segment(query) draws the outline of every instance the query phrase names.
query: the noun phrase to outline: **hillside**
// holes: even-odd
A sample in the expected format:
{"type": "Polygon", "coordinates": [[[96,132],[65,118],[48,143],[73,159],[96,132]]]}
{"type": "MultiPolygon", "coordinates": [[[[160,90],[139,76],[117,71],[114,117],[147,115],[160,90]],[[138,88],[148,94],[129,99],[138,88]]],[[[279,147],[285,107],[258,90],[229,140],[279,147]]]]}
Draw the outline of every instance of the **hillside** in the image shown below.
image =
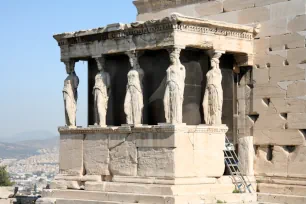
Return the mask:
{"type": "Polygon", "coordinates": [[[59,137],[53,137],[51,138],[39,140],[33,140],[19,141],[14,143],[0,142],[0,158],[5,159],[22,159],[30,157],[36,155],[40,154],[42,151],[45,152],[51,152],[54,148],[58,149],[59,143],[59,137]]]}

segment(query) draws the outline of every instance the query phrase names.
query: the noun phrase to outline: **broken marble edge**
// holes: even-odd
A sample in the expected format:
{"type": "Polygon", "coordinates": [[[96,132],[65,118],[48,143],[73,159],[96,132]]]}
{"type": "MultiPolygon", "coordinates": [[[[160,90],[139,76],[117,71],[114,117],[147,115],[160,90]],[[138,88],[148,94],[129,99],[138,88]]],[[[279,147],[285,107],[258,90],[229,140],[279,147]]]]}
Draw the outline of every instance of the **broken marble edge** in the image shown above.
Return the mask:
{"type": "Polygon", "coordinates": [[[207,125],[203,124],[197,125],[191,125],[179,124],[180,125],[171,124],[163,125],[165,124],[161,125],[149,125],[130,127],[132,126],[116,126],[98,127],[92,126],[83,128],[81,127],[74,128],[66,127],[59,127],[58,129],[59,133],[64,134],[84,134],[105,133],[130,133],[153,132],[172,132],[199,133],[225,133],[228,131],[228,127],[225,125],[207,125]]]}
{"type": "Polygon", "coordinates": [[[148,26],[157,25],[163,23],[171,23],[175,24],[180,23],[184,23],[194,25],[198,25],[212,27],[226,28],[226,29],[244,32],[253,33],[253,37],[258,32],[258,28],[256,28],[249,26],[235,24],[218,21],[211,20],[200,18],[191,17],[182,15],[178,13],[169,14],[171,15],[161,19],[150,20],[143,22],[144,21],[139,21],[128,24],[119,23],[109,24],[106,26],[87,30],[83,30],[72,32],[66,32],[58,34],[54,34],[53,37],[58,41],[65,39],[83,36],[88,35],[92,35],[111,32],[116,31],[124,30],[132,28],[137,28],[141,26],[148,26]]]}

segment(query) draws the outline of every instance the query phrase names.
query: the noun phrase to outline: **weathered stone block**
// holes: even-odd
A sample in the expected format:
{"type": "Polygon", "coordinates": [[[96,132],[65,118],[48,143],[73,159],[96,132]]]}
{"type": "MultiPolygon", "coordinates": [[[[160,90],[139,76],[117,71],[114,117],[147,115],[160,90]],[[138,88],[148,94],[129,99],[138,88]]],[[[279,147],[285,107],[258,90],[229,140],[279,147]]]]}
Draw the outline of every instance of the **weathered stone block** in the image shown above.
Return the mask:
{"type": "MultiPolygon", "coordinates": [[[[224,155],[223,151],[200,150],[199,150],[195,150],[194,153],[194,169],[198,177],[220,177],[223,175],[225,167],[224,160],[224,155]]],[[[186,171],[189,171],[186,169],[191,169],[190,167],[188,168],[185,167],[186,171]]]]}
{"type": "Polygon", "coordinates": [[[75,176],[82,175],[83,173],[83,142],[84,136],[82,135],[61,135],[60,138],[60,167],[60,174],[75,175],[75,176]]]}
{"type": "Polygon", "coordinates": [[[255,129],[254,132],[254,144],[259,145],[276,145],[280,146],[284,145],[303,145],[305,140],[304,135],[301,131],[297,130],[276,129],[268,130],[270,129],[265,130],[261,130],[255,129]]]}
{"type": "Polygon", "coordinates": [[[306,113],[306,100],[302,99],[287,99],[275,98],[271,98],[271,104],[273,105],[274,113],[306,113]]]}
{"type": "Polygon", "coordinates": [[[223,11],[223,3],[220,1],[210,1],[208,2],[201,3],[199,4],[195,4],[195,8],[194,8],[196,12],[198,17],[200,17],[212,15],[220,13],[224,12],[223,11]]]}
{"type": "Polygon", "coordinates": [[[289,20],[288,23],[288,30],[289,32],[293,32],[302,31],[306,29],[306,15],[304,14],[305,15],[300,15],[296,16],[293,18],[287,19],[289,20]]]}
{"type": "Polygon", "coordinates": [[[225,0],[223,3],[225,13],[226,12],[237,10],[241,10],[243,9],[255,7],[255,0],[247,0],[243,1],[239,0],[225,0]]]}
{"type": "Polygon", "coordinates": [[[306,194],[306,186],[293,185],[289,185],[275,184],[259,183],[258,186],[259,192],[262,193],[277,194],[288,195],[305,196],[306,194]]]}
{"type": "Polygon", "coordinates": [[[288,128],[291,129],[306,129],[306,113],[289,113],[288,116],[288,128]]]}
{"type": "Polygon", "coordinates": [[[174,154],[175,149],[173,148],[138,148],[138,170],[137,172],[138,176],[153,177],[157,176],[158,177],[169,177],[173,178],[175,174],[174,157],[175,152],[174,154]]]}
{"type": "Polygon", "coordinates": [[[290,154],[289,157],[288,176],[291,177],[306,178],[306,167],[305,169],[306,163],[306,147],[304,146],[299,146],[297,147],[296,147],[295,151],[290,154]]]}
{"type": "MultiPolygon", "coordinates": [[[[288,86],[287,95],[287,97],[291,98],[302,97],[306,96],[306,81],[298,81],[294,83],[293,83],[288,86]]],[[[303,71],[305,71],[304,69],[303,71]]]]}
{"type": "Polygon", "coordinates": [[[282,2],[286,2],[288,0],[255,0],[255,5],[256,7],[268,5],[274,4],[282,2]]]}
{"type": "Polygon", "coordinates": [[[271,43],[270,42],[270,38],[266,38],[265,37],[258,39],[254,39],[254,53],[259,53],[259,55],[264,55],[268,53],[271,43]]]}
{"type": "Polygon", "coordinates": [[[238,16],[238,24],[246,24],[258,22],[264,22],[270,20],[270,11],[269,7],[255,7],[257,8],[252,8],[246,9],[239,11],[238,16]]]}
{"type": "Polygon", "coordinates": [[[110,149],[110,170],[112,175],[132,176],[136,176],[137,174],[137,149],[135,143],[130,141],[123,141],[125,142],[121,143],[110,149]]]}
{"type": "Polygon", "coordinates": [[[304,48],[305,46],[305,35],[302,33],[291,33],[289,34],[281,35],[271,36],[270,41],[270,46],[273,51],[275,50],[279,50],[287,48],[289,49],[300,48],[304,48]]]}
{"type": "Polygon", "coordinates": [[[282,56],[279,54],[272,53],[270,52],[269,54],[259,53],[261,54],[256,54],[254,58],[254,63],[257,67],[261,68],[265,68],[281,66],[285,66],[284,61],[285,63],[286,58],[282,56]]]}
{"type": "Polygon", "coordinates": [[[269,108],[268,104],[263,100],[265,99],[254,99],[253,102],[253,112],[255,112],[259,114],[265,113],[269,108]]]}
{"type": "MultiPolygon", "coordinates": [[[[270,82],[273,83],[284,81],[288,81],[303,80],[305,79],[305,70],[299,68],[295,66],[292,66],[288,65],[290,66],[272,67],[270,69],[270,82]]],[[[290,85],[289,86],[290,88],[290,85]]]]}
{"type": "Polygon", "coordinates": [[[287,29],[288,19],[283,17],[284,18],[275,19],[263,22],[261,22],[261,27],[260,31],[257,35],[257,37],[261,37],[277,35],[283,34],[287,33],[287,29]]]}
{"type": "Polygon", "coordinates": [[[271,4],[270,7],[271,15],[271,19],[277,19],[282,18],[285,16],[295,16],[305,14],[305,1],[303,0],[291,0],[293,1],[288,1],[275,4],[271,4]]]}
{"type": "Polygon", "coordinates": [[[222,21],[229,23],[236,23],[236,24],[238,23],[239,11],[231,11],[233,12],[228,12],[222,13],[215,15],[207,16],[205,17],[211,20],[222,21]]]}
{"type": "Polygon", "coordinates": [[[269,80],[269,75],[270,69],[266,68],[261,69],[255,68],[253,70],[254,84],[268,84],[270,79],[269,80]]]}
{"type": "Polygon", "coordinates": [[[306,62],[306,48],[298,48],[296,49],[292,49],[288,50],[288,54],[287,59],[289,63],[289,65],[291,65],[302,64],[306,62]]]}
{"type": "Polygon", "coordinates": [[[86,135],[84,142],[84,164],[86,172],[86,175],[110,175],[109,168],[109,159],[108,138],[108,134],[88,134],[90,135],[86,135]]]}
{"type": "Polygon", "coordinates": [[[255,122],[254,129],[260,129],[258,130],[267,129],[285,129],[285,127],[287,122],[288,121],[279,114],[270,114],[266,113],[268,114],[260,114],[258,120],[255,122]],[[273,121],[272,123],[270,122],[273,121]]]}
{"type": "Polygon", "coordinates": [[[261,99],[264,98],[284,98],[286,94],[286,91],[282,89],[279,86],[275,85],[267,84],[265,85],[256,85],[253,90],[254,94],[254,98],[258,99],[261,98],[261,99]]]}
{"type": "Polygon", "coordinates": [[[278,146],[274,146],[273,148],[272,155],[272,159],[270,162],[267,158],[268,151],[268,147],[259,147],[256,154],[255,159],[255,175],[257,176],[261,175],[266,176],[281,176],[286,177],[288,174],[288,160],[289,152],[285,151],[283,147],[278,146]]]}

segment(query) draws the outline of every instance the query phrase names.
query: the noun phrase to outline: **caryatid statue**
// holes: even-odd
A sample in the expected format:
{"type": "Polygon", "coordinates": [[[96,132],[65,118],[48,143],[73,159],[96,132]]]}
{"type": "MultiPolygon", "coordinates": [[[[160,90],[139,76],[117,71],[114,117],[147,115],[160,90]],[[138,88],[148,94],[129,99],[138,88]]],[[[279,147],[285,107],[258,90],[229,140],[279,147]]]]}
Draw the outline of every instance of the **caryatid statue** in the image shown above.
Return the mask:
{"type": "Polygon", "coordinates": [[[163,102],[164,100],[164,107],[166,122],[169,123],[174,124],[178,124],[182,123],[183,115],[182,117],[183,111],[182,112],[183,107],[184,91],[185,86],[185,82],[186,72],[185,68],[181,63],[179,57],[180,59],[180,51],[182,51],[178,48],[174,48],[169,50],[170,57],[170,61],[171,65],[170,66],[167,70],[166,73],[167,73],[166,78],[166,87],[163,102]]]}
{"type": "Polygon", "coordinates": [[[106,126],[106,115],[108,106],[108,102],[110,90],[110,76],[104,69],[105,64],[105,60],[104,57],[98,57],[100,58],[96,58],[96,60],[98,67],[99,72],[96,74],[95,79],[95,85],[93,89],[94,99],[95,122],[95,125],[102,126],[106,126]]]}
{"type": "Polygon", "coordinates": [[[222,115],[223,98],[222,79],[222,75],[221,71],[219,67],[219,58],[220,58],[222,54],[216,52],[213,56],[211,60],[211,70],[208,71],[206,75],[207,79],[207,81],[204,98],[203,104],[204,114],[205,123],[209,125],[218,125],[222,124],[222,119],[221,121],[222,115]]]}
{"type": "Polygon", "coordinates": [[[78,94],[77,90],[79,83],[79,79],[75,72],[74,67],[75,69],[75,62],[74,60],[70,60],[64,62],[66,66],[66,70],[68,75],[64,82],[63,94],[64,102],[65,114],[66,126],[71,127],[75,127],[76,125],[76,116],[77,104],[78,94]]]}
{"type": "Polygon", "coordinates": [[[142,81],[144,74],[143,70],[140,67],[138,61],[138,57],[134,50],[133,52],[129,52],[127,53],[129,57],[130,64],[132,68],[128,73],[128,77],[127,90],[124,105],[124,111],[126,115],[126,120],[127,124],[132,124],[136,125],[142,123],[143,111],[144,104],[143,101],[143,86],[142,81]]]}

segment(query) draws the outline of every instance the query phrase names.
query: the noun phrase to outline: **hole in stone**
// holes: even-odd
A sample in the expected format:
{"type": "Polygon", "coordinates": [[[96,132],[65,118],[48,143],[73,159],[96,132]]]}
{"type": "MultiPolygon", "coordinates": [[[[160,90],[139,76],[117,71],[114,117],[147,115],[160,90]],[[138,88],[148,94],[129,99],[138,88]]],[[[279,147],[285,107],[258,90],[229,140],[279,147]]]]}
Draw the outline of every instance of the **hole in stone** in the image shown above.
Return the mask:
{"type": "Polygon", "coordinates": [[[268,161],[272,161],[273,157],[273,150],[274,146],[270,145],[269,145],[267,149],[267,159],[268,161]]]}
{"type": "Polygon", "coordinates": [[[289,64],[289,63],[286,59],[283,64],[285,65],[283,66],[288,66],[289,64]]]}
{"type": "Polygon", "coordinates": [[[262,101],[268,106],[269,106],[271,101],[270,98],[263,98],[262,101]]]}
{"type": "Polygon", "coordinates": [[[289,49],[287,44],[283,45],[285,46],[285,49],[289,49]]]}
{"type": "Polygon", "coordinates": [[[260,68],[260,65],[258,64],[254,65],[257,67],[255,68],[260,68]]]}
{"type": "Polygon", "coordinates": [[[253,115],[248,115],[249,118],[255,123],[258,119],[259,118],[259,114],[251,114],[253,115]]]}
{"type": "Polygon", "coordinates": [[[271,64],[270,63],[266,63],[266,67],[269,68],[271,67],[271,64]]]}
{"type": "Polygon", "coordinates": [[[285,129],[289,129],[288,124],[287,122],[285,125],[285,129]]]}
{"type": "Polygon", "coordinates": [[[285,119],[287,120],[288,114],[286,113],[280,113],[280,116],[285,119]]]}
{"type": "Polygon", "coordinates": [[[273,48],[269,47],[269,51],[272,51],[272,49],[273,48]]]}
{"type": "Polygon", "coordinates": [[[303,133],[303,135],[306,141],[306,129],[300,129],[299,131],[300,131],[302,135],[303,133]]]}
{"type": "Polygon", "coordinates": [[[295,151],[296,147],[296,146],[291,145],[289,146],[284,146],[284,148],[287,152],[291,153],[295,151]]]}

